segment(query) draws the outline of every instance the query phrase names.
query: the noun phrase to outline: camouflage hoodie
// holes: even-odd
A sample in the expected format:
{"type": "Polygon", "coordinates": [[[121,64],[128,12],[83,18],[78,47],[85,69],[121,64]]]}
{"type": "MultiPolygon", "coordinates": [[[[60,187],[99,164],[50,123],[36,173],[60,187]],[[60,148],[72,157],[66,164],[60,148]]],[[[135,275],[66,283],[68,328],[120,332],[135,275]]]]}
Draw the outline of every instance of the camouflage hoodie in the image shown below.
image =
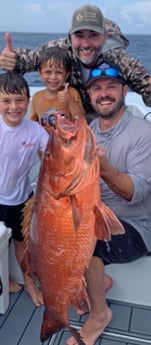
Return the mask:
{"type": "MultiPolygon", "coordinates": [[[[129,43],[128,39],[123,35],[119,27],[114,22],[110,20],[105,18],[105,26],[108,33],[108,39],[101,52],[97,62],[98,66],[103,60],[113,62],[120,65],[122,71],[125,77],[130,88],[134,91],[142,95],[145,104],[151,107],[151,85],[149,85],[148,80],[150,76],[142,65],[140,61],[135,59],[127,54],[126,54],[125,50],[129,43]]],[[[48,42],[42,46],[37,48],[33,51],[25,48],[16,48],[17,57],[17,61],[15,70],[22,73],[33,71],[37,70],[39,65],[41,52],[46,49],[52,46],[59,45],[63,49],[67,49],[69,53],[71,60],[71,73],[69,79],[70,85],[76,88],[79,92],[81,96],[82,100],[86,113],[93,113],[94,111],[92,108],[89,97],[86,91],[86,88],[83,82],[82,77],[79,60],[74,54],[71,44],[70,37],[58,39],[53,41],[48,42]]]]}

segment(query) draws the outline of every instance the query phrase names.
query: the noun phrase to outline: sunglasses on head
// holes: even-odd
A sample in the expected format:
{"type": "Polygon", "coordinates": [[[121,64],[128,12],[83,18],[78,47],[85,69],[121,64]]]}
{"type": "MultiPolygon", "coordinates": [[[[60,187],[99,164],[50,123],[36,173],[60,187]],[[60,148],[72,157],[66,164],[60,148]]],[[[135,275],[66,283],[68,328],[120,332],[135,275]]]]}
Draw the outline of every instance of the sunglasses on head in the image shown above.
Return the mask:
{"type": "Polygon", "coordinates": [[[122,75],[120,73],[117,69],[109,67],[108,68],[102,69],[98,68],[91,70],[90,75],[90,79],[93,78],[99,77],[104,75],[105,76],[118,78],[119,77],[123,79],[122,75]]]}

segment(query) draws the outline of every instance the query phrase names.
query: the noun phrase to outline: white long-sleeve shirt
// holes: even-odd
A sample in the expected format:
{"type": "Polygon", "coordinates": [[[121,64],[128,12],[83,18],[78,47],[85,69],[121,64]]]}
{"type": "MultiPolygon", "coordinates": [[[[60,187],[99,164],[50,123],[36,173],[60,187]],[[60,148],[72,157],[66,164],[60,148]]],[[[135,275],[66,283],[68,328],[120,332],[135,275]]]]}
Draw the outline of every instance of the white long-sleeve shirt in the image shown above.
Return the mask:
{"type": "Polygon", "coordinates": [[[48,139],[48,135],[44,128],[37,123],[29,120],[27,118],[23,118],[20,124],[15,127],[11,127],[7,125],[3,120],[2,116],[0,114],[0,204],[9,205],[16,205],[24,202],[29,196],[32,190],[29,175],[30,170],[36,161],[38,151],[44,152],[48,139]]]}

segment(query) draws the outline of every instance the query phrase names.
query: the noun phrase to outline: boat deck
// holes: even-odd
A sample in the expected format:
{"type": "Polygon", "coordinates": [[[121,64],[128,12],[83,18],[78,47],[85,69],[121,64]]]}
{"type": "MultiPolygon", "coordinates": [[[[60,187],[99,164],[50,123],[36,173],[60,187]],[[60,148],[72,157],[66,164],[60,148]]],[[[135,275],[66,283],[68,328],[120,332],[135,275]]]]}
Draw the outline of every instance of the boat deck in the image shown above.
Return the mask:
{"type": "MultiPolygon", "coordinates": [[[[41,345],[40,338],[40,331],[44,308],[45,307],[36,308],[27,293],[23,289],[19,292],[14,294],[10,294],[10,304],[8,309],[4,315],[0,314],[0,343],[3,345],[41,345]]],[[[109,325],[105,330],[103,334],[96,343],[96,345],[140,345],[151,344],[151,307],[123,303],[107,300],[113,312],[113,318],[109,325]]],[[[55,334],[48,340],[43,343],[43,345],[65,345],[67,338],[71,335],[66,329],[55,334]]],[[[69,316],[70,324],[79,329],[85,321],[87,317],[87,314],[79,317],[73,309],[69,309],[69,316]]]]}

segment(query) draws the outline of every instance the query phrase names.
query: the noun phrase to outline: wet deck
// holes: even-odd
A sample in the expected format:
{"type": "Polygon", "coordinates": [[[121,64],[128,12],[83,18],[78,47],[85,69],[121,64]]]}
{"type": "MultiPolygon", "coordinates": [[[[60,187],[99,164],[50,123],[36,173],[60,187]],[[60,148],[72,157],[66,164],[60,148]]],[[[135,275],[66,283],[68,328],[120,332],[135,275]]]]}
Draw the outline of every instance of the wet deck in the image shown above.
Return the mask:
{"type": "MultiPolygon", "coordinates": [[[[4,315],[0,315],[0,341],[1,345],[41,345],[40,338],[40,331],[44,307],[36,308],[27,293],[22,288],[22,291],[15,294],[10,294],[10,304],[8,309],[4,315]]],[[[140,306],[108,300],[109,305],[113,312],[113,319],[102,335],[95,344],[97,345],[140,345],[151,344],[151,307],[140,306]]],[[[43,345],[65,345],[66,339],[71,335],[66,329],[53,335],[50,339],[43,343],[43,345]]],[[[70,308],[69,315],[70,324],[79,329],[87,318],[87,314],[83,315],[82,317],[78,316],[74,310],[70,308]]]]}

